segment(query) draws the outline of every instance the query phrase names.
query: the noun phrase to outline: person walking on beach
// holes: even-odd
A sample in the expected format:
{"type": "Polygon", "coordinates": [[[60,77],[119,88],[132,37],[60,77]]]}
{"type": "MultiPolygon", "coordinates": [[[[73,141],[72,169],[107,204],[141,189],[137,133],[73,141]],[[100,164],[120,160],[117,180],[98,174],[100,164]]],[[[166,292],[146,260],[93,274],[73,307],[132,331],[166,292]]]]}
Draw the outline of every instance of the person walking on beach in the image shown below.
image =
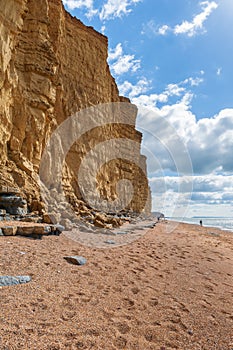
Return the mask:
{"type": "Polygon", "coordinates": [[[200,226],[202,226],[202,220],[200,220],[200,226]]]}

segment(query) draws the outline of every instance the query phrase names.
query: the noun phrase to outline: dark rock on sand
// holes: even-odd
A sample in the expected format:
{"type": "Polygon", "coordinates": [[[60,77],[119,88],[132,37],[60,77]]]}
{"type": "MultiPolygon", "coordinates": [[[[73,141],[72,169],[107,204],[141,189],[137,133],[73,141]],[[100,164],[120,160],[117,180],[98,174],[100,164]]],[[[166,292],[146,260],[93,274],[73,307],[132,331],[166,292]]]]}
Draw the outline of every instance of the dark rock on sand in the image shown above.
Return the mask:
{"type": "Polygon", "coordinates": [[[54,228],[54,231],[55,233],[54,234],[58,235],[62,233],[64,230],[65,232],[65,227],[63,225],[58,224],[54,225],[55,230],[54,228]]]}
{"type": "Polygon", "coordinates": [[[70,263],[76,265],[85,265],[87,261],[84,257],[80,256],[67,256],[63,258],[68,261],[70,263]]]}

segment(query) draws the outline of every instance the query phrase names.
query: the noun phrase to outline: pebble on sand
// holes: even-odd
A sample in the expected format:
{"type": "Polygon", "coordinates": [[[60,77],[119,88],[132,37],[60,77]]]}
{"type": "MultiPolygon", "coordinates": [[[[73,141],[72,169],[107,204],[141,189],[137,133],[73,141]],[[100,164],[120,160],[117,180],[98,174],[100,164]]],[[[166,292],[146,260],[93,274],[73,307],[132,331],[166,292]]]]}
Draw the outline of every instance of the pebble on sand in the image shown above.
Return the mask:
{"type": "Polygon", "coordinates": [[[104,243],[112,245],[116,244],[117,243],[113,240],[106,240],[104,243]]]}
{"type": "Polygon", "coordinates": [[[80,256],[67,256],[63,258],[68,261],[70,263],[76,265],[85,265],[87,261],[84,257],[80,256]]]}
{"type": "Polygon", "coordinates": [[[6,286],[10,286],[15,285],[27,283],[31,281],[31,277],[29,276],[0,276],[0,287],[6,286]]]}

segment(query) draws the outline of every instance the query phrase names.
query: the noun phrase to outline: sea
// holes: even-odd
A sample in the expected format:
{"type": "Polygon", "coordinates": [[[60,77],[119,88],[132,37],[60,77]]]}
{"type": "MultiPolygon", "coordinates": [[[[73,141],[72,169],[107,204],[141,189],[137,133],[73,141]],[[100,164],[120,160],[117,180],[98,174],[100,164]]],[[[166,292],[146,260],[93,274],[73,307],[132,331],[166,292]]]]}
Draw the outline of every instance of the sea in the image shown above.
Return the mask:
{"type": "Polygon", "coordinates": [[[218,228],[224,230],[232,231],[233,233],[233,217],[194,217],[190,218],[186,217],[165,217],[169,220],[187,223],[200,225],[200,220],[202,220],[202,225],[206,227],[213,227],[218,228]]]}

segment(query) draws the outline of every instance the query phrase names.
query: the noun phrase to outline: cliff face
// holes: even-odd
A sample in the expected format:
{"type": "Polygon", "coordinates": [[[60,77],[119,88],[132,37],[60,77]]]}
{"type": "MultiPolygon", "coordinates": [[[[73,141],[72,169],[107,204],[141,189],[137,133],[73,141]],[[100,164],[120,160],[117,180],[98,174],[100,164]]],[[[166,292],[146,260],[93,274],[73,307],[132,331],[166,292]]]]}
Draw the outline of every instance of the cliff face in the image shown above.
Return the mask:
{"type": "MultiPolygon", "coordinates": [[[[124,102],[129,104],[128,100],[119,96],[118,90],[114,80],[110,74],[107,62],[107,38],[68,14],[64,9],[60,0],[0,0],[0,139],[0,163],[1,169],[0,185],[14,186],[18,187],[27,200],[31,210],[39,210],[43,209],[38,181],[38,176],[43,152],[46,144],[54,130],[73,114],[88,107],[113,102],[124,102]]],[[[66,156],[62,171],[63,175],[62,181],[65,193],[69,201],[74,204],[76,200],[81,199],[85,201],[80,191],[77,172],[82,160],[91,149],[99,143],[113,138],[133,140],[139,146],[127,151],[139,160],[140,168],[130,161],[117,159],[103,165],[97,175],[97,185],[100,195],[108,200],[116,198],[116,182],[124,176],[133,183],[134,191],[134,197],[127,208],[136,211],[149,210],[150,204],[148,182],[142,170],[146,170],[146,160],[140,153],[141,134],[134,129],[136,113],[132,112],[130,125],[122,124],[105,125],[89,131],[71,147],[70,151],[66,156]]]]}

